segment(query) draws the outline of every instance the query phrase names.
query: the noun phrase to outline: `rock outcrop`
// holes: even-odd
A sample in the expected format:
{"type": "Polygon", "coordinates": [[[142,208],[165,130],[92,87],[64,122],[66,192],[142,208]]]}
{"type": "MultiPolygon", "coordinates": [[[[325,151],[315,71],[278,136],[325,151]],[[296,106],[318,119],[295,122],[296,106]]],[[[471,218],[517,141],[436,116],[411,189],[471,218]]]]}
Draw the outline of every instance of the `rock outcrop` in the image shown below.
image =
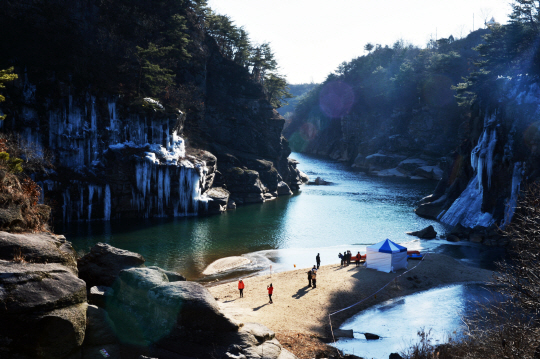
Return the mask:
{"type": "Polygon", "coordinates": [[[412,235],[422,239],[432,239],[436,238],[437,234],[437,233],[431,224],[429,226],[419,231],[407,232],[408,235],[412,235]]]}
{"type": "Polygon", "coordinates": [[[78,260],[79,277],[85,281],[88,288],[95,286],[103,286],[112,287],[121,271],[128,268],[139,267],[144,265],[145,259],[139,254],[125,250],[122,250],[103,243],[99,243],[92,247],[89,254],[87,254],[78,260]]]}
{"type": "Polygon", "coordinates": [[[452,240],[458,238],[488,245],[503,245],[508,242],[501,237],[496,228],[504,229],[511,221],[518,198],[520,189],[524,183],[537,181],[540,177],[539,163],[538,131],[531,121],[538,112],[540,89],[535,79],[518,79],[502,78],[497,81],[498,90],[504,100],[483,106],[475,105],[471,110],[471,115],[466,124],[468,131],[464,132],[461,144],[446,159],[445,173],[433,195],[423,200],[416,213],[426,217],[435,218],[448,225],[454,227],[452,240]]]}
{"type": "Polygon", "coordinates": [[[73,274],[71,270],[61,264],[38,264],[0,260],[0,328],[0,353],[14,358],[21,354],[23,358],[63,358],[79,347],[84,340],[86,325],[86,286],[84,282],[73,274]]]}
{"type": "MultiPolygon", "coordinates": [[[[297,358],[281,346],[273,332],[260,324],[235,322],[221,313],[215,300],[207,289],[198,283],[186,281],[180,274],[164,270],[158,267],[144,267],[143,256],[99,243],[79,262],[80,274],[93,282],[88,284],[76,276],[69,260],[64,263],[45,263],[47,259],[59,260],[55,248],[71,248],[68,242],[48,234],[27,235],[25,253],[37,263],[27,263],[22,256],[0,261],[0,357],[23,359],[93,359],[107,356],[121,359],[140,358],[184,359],[189,358],[234,358],[257,359],[262,357],[274,359],[292,359],[297,358]],[[87,286],[93,283],[108,284],[114,288],[93,286],[90,294],[101,296],[99,306],[87,304],[87,286]]],[[[8,253],[13,237],[3,233],[4,253],[8,253]]]]}
{"type": "Polygon", "coordinates": [[[67,241],[64,236],[56,236],[48,233],[32,234],[14,234],[6,232],[0,232],[0,259],[5,260],[11,260],[18,259],[21,261],[32,263],[58,263],[63,265],[70,269],[77,276],[77,267],[76,254],[70,242],[67,241]]]}

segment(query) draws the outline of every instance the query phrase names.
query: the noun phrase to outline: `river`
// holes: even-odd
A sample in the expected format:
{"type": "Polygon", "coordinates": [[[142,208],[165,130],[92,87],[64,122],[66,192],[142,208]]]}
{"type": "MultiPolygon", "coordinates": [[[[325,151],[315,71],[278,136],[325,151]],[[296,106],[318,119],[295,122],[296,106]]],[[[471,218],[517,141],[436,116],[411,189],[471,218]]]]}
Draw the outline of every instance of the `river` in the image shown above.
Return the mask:
{"type": "MultiPolygon", "coordinates": [[[[86,252],[99,241],[142,254],[149,265],[155,265],[184,274],[189,279],[205,282],[220,281],[270,270],[279,271],[310,267],[315,263],[315,254],[320,253],[323,265],[340,262],[336,254],[345,250],[365,252],[365,247],[388,238],[412,250],[431,251],[447,254],[470,265],[493,270],[493,261],[501,257],[503,250],[466,242],[450,243],[442,239],[420,240],[405,233],[432,225],[439,234],[448,230],[438,222],[418,217],[413,211],[419,200],[433,191],[436,185],[434,181],[374,177],[352,169],[342,163],[297,153],[290,155],[300,162],[299,168],[313,179],[320,177],[332,184],[322,186],[305,185],[294,195],[259,204],[243,206],[220,215],[204,217],[79,223],[72,223],[55,231],[65,234],[79,252],[86,252]],[[238,270],[207,277],[201,273],[210,263],[220,258],[239,255],[252,259],[251,264],[238,270]]],[[[401,350],[416,339],[416,332],[420,327],[433,328],[434,340],[441,342],[459,326],[459,309],[472,310],[465,298],[478,301],[484,293],[476,287],[458,285],[393,300],[375,307],[352,318],[342,328],[353,328],[355,332],[372,331],[384,336],[383,340],[369,343],[356,333],[356,339],[338,341],[336,346],[348,353],[361,352],[375,358],[388,357],[388,352],[401,350]]]]}
{"type": "Polygon", "coordinates": [[[322,264],[338,263],[337,253],[346,250],[365,252],[365,247],[388,238],[411,249],[430,250],[446,253],[475,265],[489,267],[493,257],[493,251],[471,244],[452,245],[441,239],[428,241],[409,236],[404,232],[422,229],[431,224],[441,234],[446,229],[438,222],[418,217],[413,211],[420,199],[434,191],[436,181],[373,177],[352,169],[341,163],[293,152],[290,156],[300,161],[299,168],[313,179],[320,177],[332,183],[324,186],[305,185],[292,196],[285,196],[265,203],[241,206],[234,210],[216,216],[142,220],[100,221],[72,223],[61,228],[54,228],[57,232],[65,234],[79,252],[87,252],[94,244],[101,242],[142,254],[149,265],[155,265],[184,274],[188,279],[206,281],[226,279],[270,269],[280,271],[313,266],[316,253],[321,253],[322,264]],[[237,271],[207,278],[200,273],[213,261],[219,258],[241,255],[251,258],[252,264],[237,271]]]}

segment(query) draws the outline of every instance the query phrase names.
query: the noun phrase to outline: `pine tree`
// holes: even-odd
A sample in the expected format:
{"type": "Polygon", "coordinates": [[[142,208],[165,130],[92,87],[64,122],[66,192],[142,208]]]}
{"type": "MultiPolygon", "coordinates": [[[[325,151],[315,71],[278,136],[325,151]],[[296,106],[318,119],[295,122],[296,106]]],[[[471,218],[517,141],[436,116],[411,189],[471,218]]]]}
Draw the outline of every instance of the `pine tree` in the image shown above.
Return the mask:
{"type": "MultiPolygon", "coordinates": [[[[18,75],[13,73],[14,69],[14,67],[10,67],[10,68],[4,70],[0,70],[0,89],[5,88],[5,83],[11,81],[12,81],[18,78],[18,75]]],[[[4,96],[0,94],[0,102],[4,102],[5,101],[5,97],[4,96]]],[[[0,120],[4,120],[6,117],[6,115],[0,115],[0,120]]]]}
{"type": "Polygon", "coordinates": [[[273,107],[277,109],[287,104],[286,98],[287,99],[295,97],[290,93],[285,78],[276,74],[270,73],[267,77],[264,82],[264,87],[268,98],[273,107]]]}
{"type": "Polygon", "coordinates": [[[168,56],[175,48],[171,46],[165,47],[159,47],[153,43],[149,43],[148,48],[136,47],[137,51],[136,57],[139,65],[139,79],[138,92],[139,96],[157,96],[168,87],[173,85],[175,76],[173,71],[163,65],[162,60],[168,56]]]}
{"type": "Polygon", "coordinates": [[[540,21],[540,0],[513,0],[515,1],[511,4],[513,11],[510,18],[513,23],[517,22],[530,25],[537,29],[540,21]]]}

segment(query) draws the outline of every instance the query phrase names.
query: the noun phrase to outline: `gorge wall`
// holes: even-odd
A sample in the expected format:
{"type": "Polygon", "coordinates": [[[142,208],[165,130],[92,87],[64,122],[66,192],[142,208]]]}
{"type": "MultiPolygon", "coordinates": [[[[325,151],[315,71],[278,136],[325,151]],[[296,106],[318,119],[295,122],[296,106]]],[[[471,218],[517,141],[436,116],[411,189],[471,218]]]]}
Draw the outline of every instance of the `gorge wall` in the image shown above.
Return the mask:
{"type": "MultiPolygon", "coordinates": [[[[64,221],[144,217],[181,216],[220,212],[237,204],[263,202],[291,192],[303,183],[295,161],[288,159],[290,151],[287,141],[281,136],[284,120],[271,106],[260,83],[253,79],[248,70],[223,56],[213,38],[209,36],[195,9],[196,3],[178,2],[180,9],[168,9],[166,2],[153,6],[147,16],[157,23],[166,21],[175,10],[181,14],[185,24],[179,31],[190,40],[186,48],[189,55],[175,66],[175,86],[166,88],[163,102],[141,95],[141,71],[150,71],[142,65],[137,69],[137,55],[131,63],[121,60],[130,56],[128,42],[152,43],[153,37],[136,26],[150,26],[143,22],[121,29],[122,21],[114,21],[113,7],[121,3],[57,0],[44,4],[37,2],[10,2],[0,5],[0,28],[15,35],[2,44],[0,67],[15,66],[20,78],[8,87],[2,109],[8,118],[2,125],[3,133],[18,133],[21,145],[32,149],[33,155],[51,158],[54,167],[33,175],[42,188],[44,202],[52,204],[54,219],[64,221]],[[139,89],[125,89],[138,81],[139,89]],[[113,46],[126,47],[124,53],[113,46]],[[125,71],[131,65],[135,71],[125,71]]],[[[132,14],[144,10],[145,2],[127,2],[124,8],[132,14]]]]}
{"type": "Polygon", "coordinates": [[[540,92],[537,79],[523,75],[514,79],[501,77],[497,82],[500,97],[490,104],[473,106],[471,119],[465,124],[469,127],[468,136],[448,158],[446,171],[449,175],[441,182],[433,195],[425,199],[423,204],[416,210],[418,214],[435,218],[452,226],[459,224],[471,228],[493,228],[497,226],[503,229],[511,222],[520,191],[528,184],[539,180],[539,151],[540,137],[537,119],[540,113],[540,92]]]}
{"type": "Polygon", "coordinates": [[[435,193],[421,201],[416,214],[438,220],[451,226],[481,230],[483,238],[496,237],[496,226],[504,228],[511,220],[520,189],[524,184],[538,180],[538,119],[539,109],[538,77],[525,75],[495,77],[488,101],[480,97],[469,106],[458,106],[455,90],[461,86],[462,78],[474,70],[474,63],[479,60],[479,54],[474,50],[492,30],[482,29],[461,40],[446,39],[423,50],[398,43],[391,48],[379,47],[372,53],[343,64],[320,85],[299,102],[290,125],[283,131],[295,150],[325,156],[344,162],[374,175],[419,179],[424,178],[439,180],[435,193]]]}

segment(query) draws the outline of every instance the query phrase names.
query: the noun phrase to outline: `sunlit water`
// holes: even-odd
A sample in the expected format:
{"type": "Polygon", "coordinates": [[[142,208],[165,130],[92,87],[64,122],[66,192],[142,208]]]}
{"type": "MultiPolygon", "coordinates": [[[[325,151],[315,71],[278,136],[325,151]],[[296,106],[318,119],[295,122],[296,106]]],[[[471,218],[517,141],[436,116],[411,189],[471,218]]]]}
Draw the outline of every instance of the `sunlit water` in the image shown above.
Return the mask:
{"type": "Polygon", "coordinates": [[[190,279],[207,280],[224,279],[265,270],[281,271],[313,266],[316,254],[320,252],[323,265],[338,262],[338,253],[347,250],[364,253],[366,246],[388,238],[411,249],[444,251],[453,256],[481,266],[491,263],[491,255],[486,256],[484,247],[471,245],[465,249],[461,246],[452,246],[443,240],[425,241],[409,236],[404,232],[422,229],[431,224],[440,234],[446,229],[438,222],[417,217],[413,211],[420,199],[432,192],[436,185],[435,181],[371,177],[362,172],[354,171],[342,164],[293,152],[291,156],[300,162],[299,168],[313,180],[318,176],[332,183],[326,186],[304,185],[295,195],[282,197],[270,202],[239,207],[235,210],[216,216],[167,219],[77,223],[55,230],[64,233],[78,251],[88,251],[94,244],[101,242],[142,254],[149,265],[155,265],[182,273],[190,279]],[[201,274],[205,267],[216,259],[243,254],[251,259],[252,263],[235,271],[207,278],[201,274]]]}
{"type": "Polygon", "coordinates": [[[428,335],[431,344],[435,345],[445,343],[451,338],[458,339],[463,336],[464,324],[461,318],[470,318],[479,307],[479,304],[493,300],[493,294],[483,286],[478,284],[460,284],[434,289],[408,296],[390,300],[364,311],[345,322],[340,329],[353,329],[355,339],[339,338],[335,346],[346,353],[359,355],[365,358],[387,359],[392,352],[402,353],[419,341],[418,331],[423,329],[428,335]],[[376,340],[366,340],[363,334],[367,332],[379,335],[382,339],[376,340]]]}

